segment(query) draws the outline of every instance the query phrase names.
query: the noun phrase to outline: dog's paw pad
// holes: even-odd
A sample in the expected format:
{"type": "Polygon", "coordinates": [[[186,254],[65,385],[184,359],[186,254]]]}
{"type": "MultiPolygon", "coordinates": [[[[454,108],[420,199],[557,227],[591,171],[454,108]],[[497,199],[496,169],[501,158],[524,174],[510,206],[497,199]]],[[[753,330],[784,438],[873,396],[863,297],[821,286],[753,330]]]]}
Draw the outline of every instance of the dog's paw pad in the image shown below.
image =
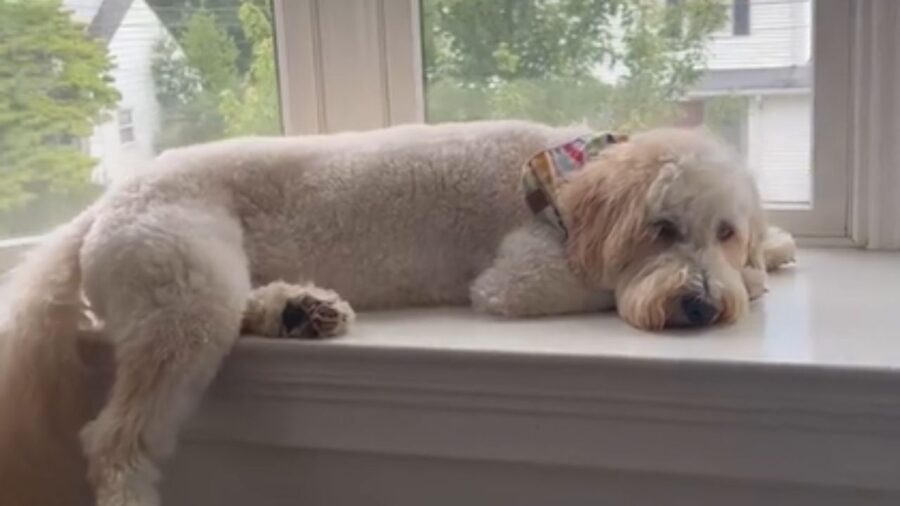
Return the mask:
{"type": "Polygon", "coordinates": [[[305,338],[310,339],[336,336],[345,332],[348,325],[354,315],[352,310],[348,304],[337,296],[326,299],[322,299],[307,295],[287,301],[282,312],[282,329],[284,337],[305,338]]]}
{"type": "Polygon", "coordinates": [[[284,336],[297,337],[302,337],[307,330],[310,324],[310,316],[307,310],[303,306],[292,301],[288,301],[285,306],[281,314],[281,320],[282,332],[284,336]]]}

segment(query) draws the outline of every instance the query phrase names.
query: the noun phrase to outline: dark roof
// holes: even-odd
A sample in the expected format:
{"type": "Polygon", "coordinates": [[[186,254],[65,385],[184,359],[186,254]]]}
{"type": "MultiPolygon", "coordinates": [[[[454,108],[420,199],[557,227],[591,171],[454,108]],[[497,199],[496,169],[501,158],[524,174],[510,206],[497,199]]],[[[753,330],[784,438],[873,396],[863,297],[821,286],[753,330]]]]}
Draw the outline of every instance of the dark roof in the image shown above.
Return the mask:
{"type": "Polygon", "coordinates": [[[807,89],[812,86],[812,69],[810,65],[770,68],[719,70],[711,70],[704,73],[697,84],[690,90],[689,94],[699,94],[703,95],[729,93],[738,93],[742,91],[759,90],[776,90],[807,89]]]}
{"type": "Polygon", "coordinates": [[[91,35],[100,39],[105,43],[109,43],[122,22],[133,1],[134,0],[103,0],[97,12],[93,18],[87,30],[91,35]]]}

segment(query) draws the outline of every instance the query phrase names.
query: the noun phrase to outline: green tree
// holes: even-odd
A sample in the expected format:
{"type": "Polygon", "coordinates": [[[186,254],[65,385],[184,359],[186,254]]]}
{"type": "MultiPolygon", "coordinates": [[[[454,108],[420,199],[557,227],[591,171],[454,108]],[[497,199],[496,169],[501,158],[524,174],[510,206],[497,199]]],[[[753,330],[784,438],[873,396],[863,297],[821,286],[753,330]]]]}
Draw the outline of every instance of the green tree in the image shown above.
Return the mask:
{"type": "Polygon", "coordinates": [[[186,18],[183,29],[176,43],[163,39],[157,46],[152,68],[157,91],[157,98],[162,108],[162,123],[166,126],[156,138],[157,149],[161,149],[219,139],[224,135],[225,122],[218,110],[222,94],[236,86],[240,79],[236,65],[238,50],[231,36],[217,24],[216,18],[206,9],[198,9],[186,18]]]}
{"type": "MultiPolygon", "coordinates": [[[[188,27],[188,20],[196,11],[203,11],[214,18],[215,23],[234,43],[238,51],[236,66],[241,74],[245,73],[249,67],[252,59],[252,46],[246,38],[239,18],[240,6],[248,0],[147,0],[147,2],[171,34],[180,39],[188,27]]],[[[254,4],[266,10],[270,9],[269,0],[253,0],[254,4]]]]}
{"type": "Polygon", "coordinates": [[[92,133],[93,127],[119,99],[110,75],[112,67],[103,43],[89,37],[83,24],[75,23],[57,0],[0,0],[0,211],[17,210],[43,193],[61,194],[82,192],[88,184],[90,171],[96,162],[79,148],[78,142],[92,133]]]}
{"type": "Polygon", "coordinates": [[[281,132],[279,100],[274,53],[274,37],[271,20],[267,10],[250,1],[246,1],[241,5],[239,16],[245,37],[251,43],[253,59],[247,73],[238,89],[226,91],[221,98],[220,111],[225,120],[226,127],[225,131],[228,136],[250,135],[273,135],[281,132]]]}
{"type": "Polygon", "coordinates": [[[258,0],[242,0],[239,9],[235,5],[240,31],[240,39],[251,55],[246,68],[241,69],[240,58],[245,48],[239,48],[228,26],[222,25],[220,8],[214,12],[204,7],[187,10],[176,36],[177,42],[161,41],[157,47],[153,67],[158,99],[163,109],[163,123],[167,126],[157,137],[157,149],[208,141],[230,136],[253,134],[275,134],[280,132],[279,114],[272,25],[268,9],[258,0]]]}
{"type": "Polygon", "coordinates": [[[630,129],[657,123],[674,115],[673,103],[697,80],[705,60],[705,48],[710,34],[726,21],[726,10],[721,0],[683,0],[673,6],[659,0],[425,0],[423,24],[424,65],[429,96],[427,116],[434,121],[461,120],[506,117],[530,118],[555,123],[586,122],[595,126],[630,129]]]}

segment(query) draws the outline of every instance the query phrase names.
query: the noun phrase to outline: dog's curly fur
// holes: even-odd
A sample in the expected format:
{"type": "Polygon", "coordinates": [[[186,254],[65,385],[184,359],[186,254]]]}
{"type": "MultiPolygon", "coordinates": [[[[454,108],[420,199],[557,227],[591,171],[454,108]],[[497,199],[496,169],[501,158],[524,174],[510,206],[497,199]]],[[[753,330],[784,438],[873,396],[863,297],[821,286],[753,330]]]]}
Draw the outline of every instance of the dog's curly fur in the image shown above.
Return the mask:
{"type": "Polygon", "coordinates": [[[292,138],[235,140],[165,152],[146,173],[114,188],[75,220],[60,229],[27,260],[14,278],[16,299],[0,340],[0,504],[144,506],[156,504],[157,464],[174,450],[177,428],[211,380],[241,330],[272,336],[322,337],[344,333],[356,309],[470,303],[482,311],[511,316],[530,316],[616,308],[629,323],[650,329],[692,320],[683,310],[685,297],[703,302],[705,322],[736,320],[764,287],[765,271],[793,258],[791,237],[767,230],[754,185],[721,145],[699,131],[653,131],[611,148],[563,187],[559,206],[571,236],[565,242],[528,212],[518,186],[522,164],[532,155],[584,132],[515,121],[433,126],[403,126],[375,132],[292,138]],[[114,349],[114,372],[92,370],[97,348],[98,340],[114,349]],[[92,402],[111,375],[114,379],[102,405],[92,402]]]}

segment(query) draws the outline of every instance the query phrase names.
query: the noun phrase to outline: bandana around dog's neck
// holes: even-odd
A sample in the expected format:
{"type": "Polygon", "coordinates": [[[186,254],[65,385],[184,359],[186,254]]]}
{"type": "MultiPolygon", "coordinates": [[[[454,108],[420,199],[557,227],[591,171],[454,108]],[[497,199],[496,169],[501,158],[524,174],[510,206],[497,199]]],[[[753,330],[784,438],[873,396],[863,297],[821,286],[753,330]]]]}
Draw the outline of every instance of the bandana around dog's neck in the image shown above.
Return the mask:
{"type": "Polygon", "coordinates": [[[572,174],[580,170],[607,146],[627,140],[627,136],[608,133],[583,136],[566,143],[541,152],[530,159],[523,168],[522,184],[526,202],[533,213],[547,222],[562,233],[565,238],[569,235],[563,221],[557,203],[558,190],[572,174]]]}

